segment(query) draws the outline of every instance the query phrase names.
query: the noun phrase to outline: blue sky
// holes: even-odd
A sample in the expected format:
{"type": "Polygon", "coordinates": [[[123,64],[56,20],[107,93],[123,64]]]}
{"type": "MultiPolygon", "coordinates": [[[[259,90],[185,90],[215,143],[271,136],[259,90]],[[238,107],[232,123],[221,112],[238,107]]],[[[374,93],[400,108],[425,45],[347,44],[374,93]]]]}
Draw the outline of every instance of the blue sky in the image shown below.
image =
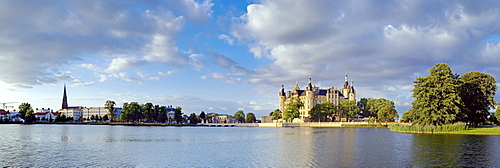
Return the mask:
{"type": "Polygon", "coordinates": [[[313,84],[320,87],[341,87],[347,70],[357,89],[358,97],[383,98],[395,101],[398,112],[403,114],[410,106],[412,101],[411,92],[415,78],[428,75],[428,70],[436,63],[448,63],[455,73],[461,74],[472,71],[480,71],[498,77],[500,73],[499,63],[500,1],[365,1],[361,0],[345,1],[318,0],[228,1],[198,1],[190,0],[168,1],[91,1],[23,1],[0,1],[0,82],[1,102],[29,102],[36,108],[60,108],[64,83],[68,86],[68,102],[70,106],[103,106],[105,100],[113,100],[119,104],[133,101],[183,107],[185,113],[214,112],[232,114],[238,110],[255,113],[258,117],[268,114],[277,108],[278,93],[282,85],[290,91],[298,80],[300,87],[306,86],[308,77],[312,77],[313,84]]]}

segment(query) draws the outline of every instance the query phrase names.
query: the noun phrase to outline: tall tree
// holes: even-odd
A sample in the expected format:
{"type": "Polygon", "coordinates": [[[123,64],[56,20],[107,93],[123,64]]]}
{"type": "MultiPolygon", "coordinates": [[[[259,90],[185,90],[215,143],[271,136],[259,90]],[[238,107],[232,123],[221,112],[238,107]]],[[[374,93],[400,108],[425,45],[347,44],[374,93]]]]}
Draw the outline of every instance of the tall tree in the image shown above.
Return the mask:
{"type": "Polygon", "coordinates": [[[418,114],[413,110],[415,109],[410,108],[407,112],[403,113],[401,121],[410,122],[414,121],[417,117],[418,119],[418,114]]]}
{"type": "Polygon", "coordinates": [[[161,123],[165,123],[166,122],[168,118],[167,111],[167,107],[165,106],[160,106],[159,110],[158,110],[159,112],[157,121],[161,123]]]}
{"type": "Polygon", "coordinates": [[[256,118],[254,114],[255,113],[251,113],[251,112],[247,114],[246,118],[246,122],[249,123],[255,123],[256,122],[256,118]]]}
{"type": "Polygon", "coordinates": [[[243,111],[242,110],[238,110],[234,115],[236,119],[239,123],[244,123],[245,121],[245,115],[243,111]]]}
{"type": "Polygon", "coordinates": [[[200,118],[201,122],[205,123],[205,121],[207,118],[207,117],[204,111],[201,111],[200,116],[200,118]]]}
{"type": "Polygon", "coordinates": [[[177,123],[178,124],[182,123],[183,119],[182,114],[183,116],[182,109],[180,106],[177,106],[174,111],[174,118],[177,123]]]}
{"type": "Polygon", "coordinates": [[[115,117],[114,112],[114,107],[116,104],[114,101],[110,100],[106,100],[104,107],[105,105],[105,109],[109,110],[108,111],[108,116],[110,116],[111,121],[113,121],[115,117]]]}
{"type": "Polygon", "coordinates": [[[360,110],[360,115],[364,117],[375,117],[375,114],[372,114],[369,110],[368,111],[369,107],[367,103],[367,102],[372,99],[370,98],[361,98],[357,103],[357,105],[360,110]]]}
{"type": "Polygon", "coordinates": [[[367,106],[369,107],[368,111],[375,114],[379,121],[383,122],[394,121],[398,116],[396,109],[395,111],[395,106],[393,101],[387,100],[383,98],[379,98],[381,99],[371,99],[367,101],[367,106]]]}
{"type": "Polygon", "coordinates": [[[490,114],[489,111],[490,109],[494,109],[496,104],[494,99],[496,88],[497,90],[496,82],[493,76],[479,72],[469,72],[462,75],[460,79],[462,86],[460,92],[460,96],[464,104],[463,115],[460,115],[462,121],[471,123],[472,127],[477,127],[477,125],[485,122],[490,114]]]}
{"type": "Polygon", "coordinates": [[[332,120],[331,121],[335,120],[335,116],[339,115],[338,114],[338,107],[332,103],[330,102],[322,102],[324,103],[319,103],[315,105],[314,106],[311,110],[310,113],[311,115],[311,119],[317,119],[321,121],[325,121],[328,119],[332,120]]]}
{"type": "Polygon", "coordinates": [[[287,104],[284,112],[283,113],[283,119],[287,121],[291,121],[295,118],[298,118],[300,114],[300,113],[299,109],[303,107],[304,105],[302,101],[298,98],[291,100],[291,102],[287,104]]]}
{"type": "Polygon", "coordinates": [[[197,124],[198,122],[198,118],[195,113],[192,113],[189,117],[189,123],[192,124],[197,124]]]}
{"type": "Polygon", "coordinates": [[[282,112],[278,109],[277,109],[273,111],[272,114],[272,120],[277,120],[281,118],[282,118],[282,112]]]}
{"type": "Polygon", "coordinates": [[[459,93],[460,84],[457,78],[452,72],[450,68],[447,64],[442,63],[440,64],[435,64],[430,70],[430,75],[425,77],[417,77],[415,82],[412,96],[416,98],[412,103],[413,110],[416,111],[419,117],[414,122],[424,125],[430,124],[435,125],[449,124],[456,121],[460,112],[463,102],[459,93]]]}
{"type": "Polygon", "coordinates": [[[142,105],[142,116],[144,116],[144,118],[145,118],[147,122],[151,122],[155,119],[154,116],[154,105],[151,103],[149,102],[142,105]]]}
{"type": "Polygon", "coordinates": [[[355,118],[359,112],[360,111],[358,107],[356,106],[356,102],[352,100],[346,100],[342,102],[341,101],[340,105],[342,112],[342,113],[341,117],[347,118],[348,119],[355,118]]]}
{"type": "Polygon", "coordinates": [[[36,117],[33,109],[30,109],[26,112],[25,117],[25,122],[30,123],[32,123],[36,121],[36,117]]]}
{"type": "Polygon", "coordinates": [[[121,119],[124,121],[134,121],[142,119],[141,106],[138,102],[134,102],[128,103],[127,102],[123,104],[122,111],[121,119]]]}
{"type": "Polygon", "coordinates": [[[18,112],[20,117],[21,118],[25,120],[27,112],[31,109],[32,111],[32,107],[31,104],[27,103],[22,103],[19,107],[18,106],[19,110],[18,112]]]}

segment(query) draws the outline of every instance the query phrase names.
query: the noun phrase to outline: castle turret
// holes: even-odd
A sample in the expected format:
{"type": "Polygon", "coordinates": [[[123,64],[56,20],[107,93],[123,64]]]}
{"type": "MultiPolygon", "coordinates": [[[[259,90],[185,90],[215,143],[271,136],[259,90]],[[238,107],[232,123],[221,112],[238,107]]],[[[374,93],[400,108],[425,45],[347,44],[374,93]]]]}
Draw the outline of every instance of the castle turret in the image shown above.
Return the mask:
{"type": "Polygon", "coordinates": [[[345,80],[345,81],[342,87],[342,93],[345,98],[347,98],[349,96],[349,92],[350,88],[348,80],[348,75],[346,71],[345,80]]]}
{"type": "Polygon", "coordinates": [[[351,79],[351,84],[349,92],[349,100],[356,101],[356,92],[354,88],[354,83],[351,79]]]}
{"type": "Polygon", "coordinates": [[[284,89],[284,85],[282,85],[282,88],[280,93],[279,94],[279,109],[280,111],[284,111],[285,107],[286,98],[286,94],[284,89]]]}

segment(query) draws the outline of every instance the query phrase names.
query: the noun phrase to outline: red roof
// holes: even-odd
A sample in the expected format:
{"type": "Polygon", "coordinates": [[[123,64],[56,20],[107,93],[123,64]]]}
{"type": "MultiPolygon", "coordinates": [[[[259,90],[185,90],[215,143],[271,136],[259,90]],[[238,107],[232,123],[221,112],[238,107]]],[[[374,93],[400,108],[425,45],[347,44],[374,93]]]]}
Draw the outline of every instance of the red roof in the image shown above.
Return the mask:
{"type": "Polygon", "coordinates": [[[0,109],[0,115],[6,115],[8,112],[3,109],[0,109]]]}

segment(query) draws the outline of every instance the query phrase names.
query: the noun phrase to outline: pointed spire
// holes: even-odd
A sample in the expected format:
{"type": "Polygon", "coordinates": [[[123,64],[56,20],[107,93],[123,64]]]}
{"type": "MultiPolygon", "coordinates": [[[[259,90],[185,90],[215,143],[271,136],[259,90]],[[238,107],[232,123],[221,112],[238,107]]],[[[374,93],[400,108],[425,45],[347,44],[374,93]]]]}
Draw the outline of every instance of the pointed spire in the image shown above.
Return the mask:
{"type": "Polygon", "coordinates": [[[284,85],[282,85],[282,90],[281,88],[280,96],[286,96],[286,94],[284,89],[284,85]]]}
{"type": "Polygon", "coordinates": [[[300,87],[298,85],[298,81],[296,81],[296,86],[295,84],[294,90],[300,90],[300,87]]]}
{"type": "Polygon", "coordinates": [[[308,80],[309,80],[308,86],[308,90],[311,91],[313,90],[312,83],[311,85],[312,79],[310,76],[308,80]]]}
{"type": "Polygon", "coordinates": [[[67,109],[68,108],[67,97],[66,90],[66,86],[64,83],[63,95],[62,104],[62,108],[60,109],[67,109]]]}
{"type": "Polygon", "coordinates": [[[348,80],[348,74],[346,69],[345,81],[347,82],[348,80]]]}

